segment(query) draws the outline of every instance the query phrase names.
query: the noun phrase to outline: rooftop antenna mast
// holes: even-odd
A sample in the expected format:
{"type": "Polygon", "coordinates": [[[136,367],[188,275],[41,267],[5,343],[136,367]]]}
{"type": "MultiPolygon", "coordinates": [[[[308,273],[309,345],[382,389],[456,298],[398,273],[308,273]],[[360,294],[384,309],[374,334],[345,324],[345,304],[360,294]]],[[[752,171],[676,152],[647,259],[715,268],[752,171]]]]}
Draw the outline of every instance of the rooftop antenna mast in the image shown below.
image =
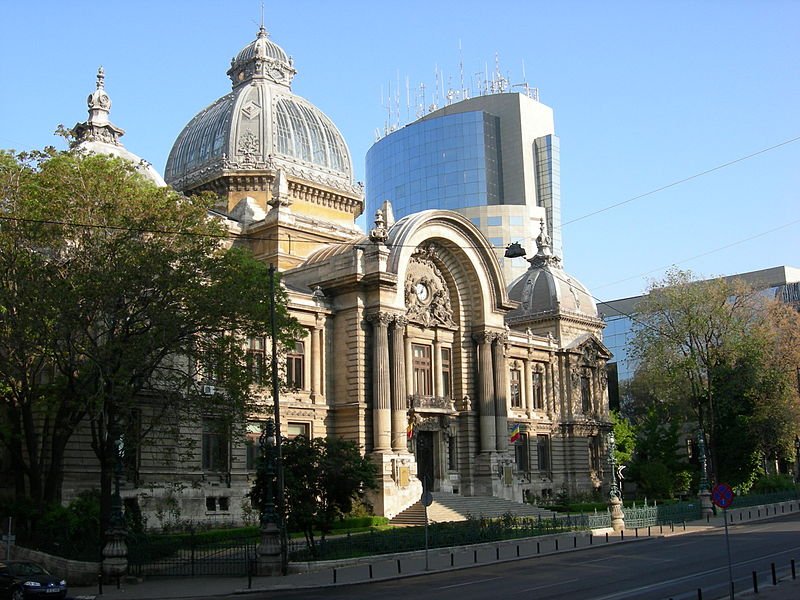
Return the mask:
{"type": "Polygon", "coordinates": [[[396,78],[395,101],[395,129],[399,129],[401,116],[400,115],[400,79],[399,68],[396,72],[396,78]]]}
{"type": "Polygon", "coordinates": [[[463,57],[462,43],[459,38],[459,59],[460,81],[460,87],[461,99],[467,97],[464,80],[464,76],[463,57]]]}
{"type": "Polygon", "coordinates": [[[409,121],[411,116],[410,109],[411,102],[410,97],[410,84],[409,77],[407,74],[406,79],[406,120],[409,121]]]}
{"type": "Polygon", "coordinates": [[[439,101],[439,87],[440,81],[438,65],[435,65],[435,83],[433,103],[429,108],[429,112],[432,112],[438,109],[439,101]]]}

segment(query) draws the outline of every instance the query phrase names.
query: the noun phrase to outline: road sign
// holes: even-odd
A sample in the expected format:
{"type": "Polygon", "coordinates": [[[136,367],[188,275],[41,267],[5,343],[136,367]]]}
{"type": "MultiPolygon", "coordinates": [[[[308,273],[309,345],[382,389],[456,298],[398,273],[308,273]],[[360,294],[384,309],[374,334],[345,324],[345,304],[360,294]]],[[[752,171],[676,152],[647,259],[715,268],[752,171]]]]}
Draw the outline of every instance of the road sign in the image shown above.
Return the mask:
{"type": "Polygon", "coordinates": [[[427,507],[431,506],[433,499],[432,493],[426,490],[427,491],[424,491],[421,497],[421,501],[424,506],[427,507]]]}
{"type": "Polygon", "coordinates": [[[714,486],[712,493],[711,499],[714,504],[719,507],[725,509],[729,508],[732,505],[734,497],[734,493],[729,484],[721,483],[714,486]]]}

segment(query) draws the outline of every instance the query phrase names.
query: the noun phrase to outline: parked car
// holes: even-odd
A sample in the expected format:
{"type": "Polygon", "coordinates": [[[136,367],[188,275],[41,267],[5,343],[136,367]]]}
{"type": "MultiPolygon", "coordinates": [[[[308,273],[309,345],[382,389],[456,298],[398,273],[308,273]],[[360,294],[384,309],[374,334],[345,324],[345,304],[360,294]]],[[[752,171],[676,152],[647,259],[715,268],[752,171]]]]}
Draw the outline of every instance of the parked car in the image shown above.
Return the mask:
{"type": "Polygon", "coordinates": [[[33,562],[17,561],[0,561],[0,598],[9,600],[48,599],[60,600],[65,598],[67,594],[67,585],[65,580],[54,576],[41,566],[33,562]]]}

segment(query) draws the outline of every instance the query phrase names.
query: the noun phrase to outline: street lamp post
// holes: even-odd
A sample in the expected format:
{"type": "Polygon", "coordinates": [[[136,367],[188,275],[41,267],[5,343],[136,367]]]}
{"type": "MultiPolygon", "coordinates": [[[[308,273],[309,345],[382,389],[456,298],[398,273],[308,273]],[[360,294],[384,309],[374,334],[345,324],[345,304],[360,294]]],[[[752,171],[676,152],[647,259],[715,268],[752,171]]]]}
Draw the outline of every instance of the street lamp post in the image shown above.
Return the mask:
{"type": "Polygon", "coordinates": [[[611,516],[611,521],[612,529],[617,532],[624,531],[625,527],[621,496],[617,481],[617,474],[615,454],[615,437],[612,429],[608,435],[608,458],[611,474],[611,478],[608,503],[611,516]]]}
{"type": "Polygon", "coordinates": [[[274,421],[270,418],[266,422],[259,439],[261,457],[260,474],[263,478],[265,494],[260,507],[260,528],[261,538],[257,550],[259,573],[264,575],[273,576],[281,574],[281,551],[280,530],[278,526],[278,518],[275,509],[273,481],[275,477],[275,449],[276,435],[274,421]]]}
{"type": "Polygon", "coordinates": [[[701,427],[698,431],[698,442],[699,456],[701,464],[701,468],[699,490],[699,496],[701,503],[701,507],[702,515],[707,516],[713,514],[710,489],[708,477],[708,466],[706,448],[705,435],[704,431],[701,427]]]}
{"type": "Polygon", "coordinates": [[[796,435],[794,440],[795,454],[795,485],[800,484],[800,436],[796,435]]]}
{"type": "Polygon", "coordinates": [[[115,578],[119,583],[119,578],[126,572],[128,564],[128,552],[126,540],[127,532],[122,509],[122,501],[120,491],[120,482],[122,467],[122,440],[117,437],[114,443],[115,453],[114,476],[114,492],[112,496],[111,511],[109,526],[105,533],[106,541],[102,551],[102,570],[105,577],[110,580],[115,578]]]}

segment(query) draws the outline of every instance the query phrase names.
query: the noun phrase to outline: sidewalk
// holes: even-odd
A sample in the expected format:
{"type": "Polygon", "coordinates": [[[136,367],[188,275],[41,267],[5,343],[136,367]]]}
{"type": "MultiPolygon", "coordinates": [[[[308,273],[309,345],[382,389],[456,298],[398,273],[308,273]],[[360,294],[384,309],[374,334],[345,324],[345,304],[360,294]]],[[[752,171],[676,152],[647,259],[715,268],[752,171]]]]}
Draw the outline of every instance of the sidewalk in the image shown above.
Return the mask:
{"type": "MultiPolygon", "coordinates": [[[[586,550],[597,545],[640,542],[659,537],[687,534],[723,526],[722,516],[683,524],[628,530],[621,535],[609,531],[577,532],[451,548],[430,550],[426,559],[424,551],[372,557],[354,560],[326,562],[320,569],[276,578],[255,577],[250,580],[245,577],[170,577],[150,579],[140,582],[122,581],[119,588],[114,585],[105,585],[101,596],[97,586],[70,588],[70,598],[85,600],[145,600],[195,598],[199,592],[204,596],[217,596],[277,590],[314,588],[416,576],[429,572],[469,568],[473,566],[524,559],[539,555],[586,550]]],[[[766,598],[770,600],[800,599],[800,578],[792,580],[790,575],[779,574],[779,584],[772,587],[770,573],[759,573],[758,595],[753,594],[751,585],[736,594],[736,598],[766,598]]],[[[742,524],[800,511],[798,501],[728,511],[729,523],[742,524]]],[[[705,598],[728,598],[728,594],[717,594],[705,598]]]]}

